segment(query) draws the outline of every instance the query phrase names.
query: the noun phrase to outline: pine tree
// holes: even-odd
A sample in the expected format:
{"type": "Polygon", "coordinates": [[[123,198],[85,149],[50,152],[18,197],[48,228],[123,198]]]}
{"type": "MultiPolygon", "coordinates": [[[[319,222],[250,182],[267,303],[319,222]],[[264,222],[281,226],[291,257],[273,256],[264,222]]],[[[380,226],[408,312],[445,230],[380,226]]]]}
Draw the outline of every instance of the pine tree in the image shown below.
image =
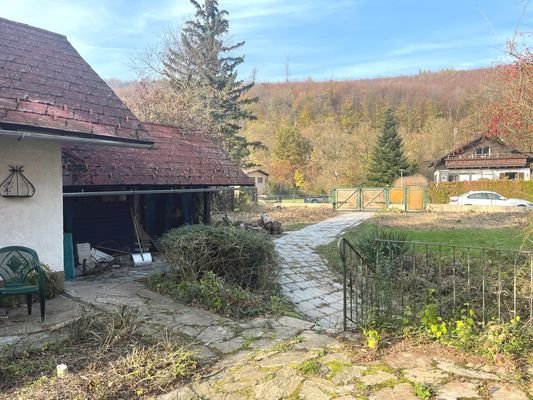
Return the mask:
{"type": "Polygon", "coordinates": [[[393,111],[389,108],[385,113],[383,121],[382,132],[378,138],[373,150],[367,174],[368,183],[372,185],[379,186],[390,185],[400,174],[400,169],[410,173],[411,166],[407,158],[403,152],[403,142],[397,131],[397,123],[393,111]]]}
{"type": "Polygon", "coordinates": [[[217,0],[205,0],[203,5],[194,0],[190,0],[196,9],[194,18],[186,22],[180,37],[173,47],[168,48],[162,59],[164,74],[175,91],[194,91],[201,100],[211,119],[211,133],[216,142],[224,149],[233,160],[242,163],[249,153],[248,146],[258,146],[258,143],[249,143],[245,137],[239,135],[241,120],[256,118],[245,106],[257,100],[253,98],[243,98],[244,94],[252,88],[253,82],[247,83],[238,79],[237,68],[244,60],[244,56],[232,56],[232,52],[242,47],[245,42],[240,42],[233,44],[227,43],[226,38],[229,31],[228,12],[219,9],[217,0]]]}

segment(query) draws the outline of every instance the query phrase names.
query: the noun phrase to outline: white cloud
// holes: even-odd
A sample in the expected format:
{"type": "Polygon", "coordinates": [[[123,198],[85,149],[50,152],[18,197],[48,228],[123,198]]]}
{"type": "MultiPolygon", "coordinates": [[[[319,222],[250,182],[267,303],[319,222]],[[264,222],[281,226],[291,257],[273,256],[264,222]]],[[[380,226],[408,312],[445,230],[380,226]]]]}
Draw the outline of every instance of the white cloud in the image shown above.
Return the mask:
{"type": "Polygon", "coordinates": [[[83,31],[93,31],[104,27],[106,20],[110,18],[105,8],[100,6],[97,2],[93,3],[79,4],[72,1],[64,0],[49,1],[21,0],[9,1],[2,5],[2,17],[25,23],[52,31],[58,33],[70,35],[83,31]]]}
{"type": "MultiPolygon", "coordinates": [[[[230,39],[235,42],[245,40],[247,45],[242,49],[247,61],[240,69],[240,76],[248,77],[254,67],[258,67],[258,80],[284,80],[284,63],[289,56],[291,73],[294,79],[305,79],[311,76],[316,79],[363,77],[411,72],[421,69],[452,67],[471,67],[503,55],[504,43],[498,39],[479,14],[472,19],[472,23],[455,27],[448,24],[427,27],[429,33],[423,36],[416,30],[390,32],[391,37],[374,37],[365,30],[373,23],[367,19],[368,11],[376,8],[376,3],[364,0],[219,0],[220,7],[229,11],[230,39]]],[[[195,10],[188,0],[2,0],[2,17],[26,23],[66,35],[84,58],[104,77],[134,77],[127,64],[134,53],[158,41],[162,33],[170,27],[178,26],[191,17],[195,10]]],[[[511,39],[515,23],[494,24],[500,38],[511,39]]],[[[531,14],[528,9],[521,23],[521,27],[526,26],[531,14]]]]}

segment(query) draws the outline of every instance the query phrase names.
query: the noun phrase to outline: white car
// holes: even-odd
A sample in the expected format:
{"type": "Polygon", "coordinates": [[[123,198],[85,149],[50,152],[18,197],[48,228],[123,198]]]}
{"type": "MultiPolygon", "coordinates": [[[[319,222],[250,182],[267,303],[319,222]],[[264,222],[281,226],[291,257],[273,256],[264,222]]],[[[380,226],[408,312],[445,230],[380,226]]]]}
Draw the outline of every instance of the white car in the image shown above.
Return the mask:
{"type": "Polygon", "coordinates": [[[486,206],[512,206],[533,207],[533,203],[527,200],[519,199],[509,199],[495,192],[487,191],[470,191],[470,192],[457,196],[450,197],[450,204],[461,205],[486,206]]]}

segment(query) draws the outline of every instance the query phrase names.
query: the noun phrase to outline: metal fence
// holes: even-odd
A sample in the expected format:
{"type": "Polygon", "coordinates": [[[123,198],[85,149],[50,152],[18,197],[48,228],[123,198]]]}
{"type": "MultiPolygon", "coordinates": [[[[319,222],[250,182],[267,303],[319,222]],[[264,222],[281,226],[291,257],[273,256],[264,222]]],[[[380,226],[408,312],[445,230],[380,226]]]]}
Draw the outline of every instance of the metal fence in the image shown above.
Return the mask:
{"type": "Polygon", "coordinates": [[[406,186],[397,188],[383,187],[374,188],[370,187],[334,189],[332,197],[334,209],[357,211],[373,211],[391,207],[407,211],[420,211],[425,209],[427,204],[427,191],[425,187],[406,186]]]}
{"type": "Polygon", "coordinates": [[[363,325],[371,320],[379,319],[391,321],[400,319],[408,306],[414,315],[429,302],[428,296],[439,305],[441,316],[448,318],[458,313],[467,306],[475,311],[484,324],[493,319],[508,320],[519,315],[523,321],[533,322],[533,252],[399,241],[376,240],[375,251],[370,254],[361,254],[348,240],[341,238],[338,244],[343,266],[344,296],[344,329],[363,325]]]}

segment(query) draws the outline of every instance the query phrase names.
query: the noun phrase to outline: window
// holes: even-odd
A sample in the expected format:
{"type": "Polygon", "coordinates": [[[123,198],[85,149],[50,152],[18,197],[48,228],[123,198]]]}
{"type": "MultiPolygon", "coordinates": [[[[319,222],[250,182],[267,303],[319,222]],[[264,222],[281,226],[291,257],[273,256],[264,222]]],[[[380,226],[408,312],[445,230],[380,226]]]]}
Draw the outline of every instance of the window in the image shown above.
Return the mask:
{"type": "Polygon", "coordinates": [[[489,200],[503,200],[503,198],[501,196],[494,193],[488,193],[486,194],[489,200]]]}
{"type": "Polygon", "coordinates": [[[451,174],[449,175],[448,176],[448,182],[457,182],[459,179],[459,175],[457,174],[451,174]]]}
{"type": "Polygon", "coordinates": [[[467,195],[468,199],[487,199],[487,193],[473,193],[475,194],[467,195]]]}
{"type": "Polygon", "coordinates": [[[258,184],[262,184],[263,182],[263,177],[257,177],[257,182],[258,184]]]}
{"type": "Polygon", "coordinates": [[[511,180],[524,180],[525,178],[525,174],[522,172],[503,172],[505,173],[500,173],[500,180],[506,179],[511,180]]]}
{"type": "Polygon", "coordinates": [[[491,148],[487,146],[488,147],[480,147],[475,149],[475,156],[478,157],[483,158],[487,157],[491,155],[491,148]]]}

